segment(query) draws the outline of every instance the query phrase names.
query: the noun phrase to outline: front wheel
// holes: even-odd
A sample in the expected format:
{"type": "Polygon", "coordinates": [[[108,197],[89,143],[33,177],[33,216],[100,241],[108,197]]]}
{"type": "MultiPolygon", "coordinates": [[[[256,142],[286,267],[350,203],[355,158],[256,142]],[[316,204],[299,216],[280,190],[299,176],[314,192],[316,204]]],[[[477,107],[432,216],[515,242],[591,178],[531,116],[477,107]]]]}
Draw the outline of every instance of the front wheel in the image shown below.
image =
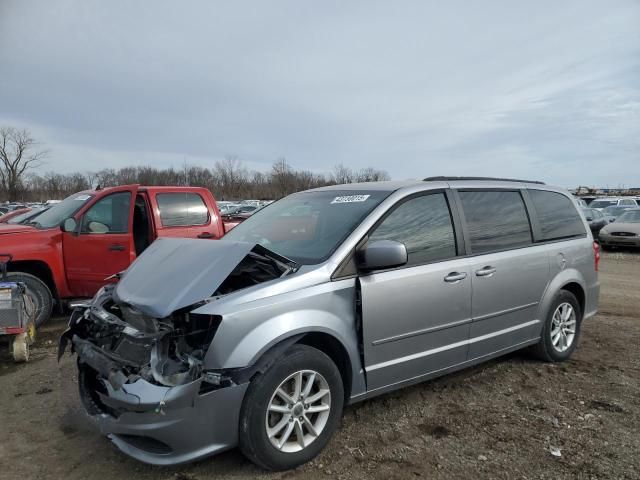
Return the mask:
{"type": "Polygon", "coordinates": [[[240,449],[246,457],[263,468],[270,470],[287,470],[309,461],[319,454],[337,428],[342,414],[344,399],[344,390],[341,376],[334,362],[320,350],[304,345],[294,345],[263,374],[253,379],[244,398],[240,419],[239,438],[240,449]]]}
{"type": "Polygon", "coordinates": [[[21,272],[9,272],[8,277],[9,281],[22,282],[26,285],[26,293],[33,305],[36,328],[39,327],[49,319],[53,308],[53,296],[47,285],[37,277],[33,275],[21,272]]]}

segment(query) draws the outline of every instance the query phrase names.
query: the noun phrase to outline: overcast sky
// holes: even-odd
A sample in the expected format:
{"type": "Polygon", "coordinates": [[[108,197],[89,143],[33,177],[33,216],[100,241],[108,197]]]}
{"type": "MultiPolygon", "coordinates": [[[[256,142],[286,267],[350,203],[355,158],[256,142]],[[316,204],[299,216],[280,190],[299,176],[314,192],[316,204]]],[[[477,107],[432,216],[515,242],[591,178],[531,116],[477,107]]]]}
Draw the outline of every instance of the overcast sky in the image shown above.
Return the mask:
{"type": "Polygon", "coordinates": [[[640,1],[432,1],[253,1],[117,2],[0,0],[0,125],[27,127],[52,152],[44,169],[66,172],[133,165],[181,166],[185,157],[189,164],[208,166],[226,155],[238,155],[249,168],[268,170],[275,159],[283,156],[295,167],[327,172],[340,162],[355,168],[370,166],[388,171],[395,180],[436,175],[486,175],[534,178],[561,185],[640,186],[640,1]]]}

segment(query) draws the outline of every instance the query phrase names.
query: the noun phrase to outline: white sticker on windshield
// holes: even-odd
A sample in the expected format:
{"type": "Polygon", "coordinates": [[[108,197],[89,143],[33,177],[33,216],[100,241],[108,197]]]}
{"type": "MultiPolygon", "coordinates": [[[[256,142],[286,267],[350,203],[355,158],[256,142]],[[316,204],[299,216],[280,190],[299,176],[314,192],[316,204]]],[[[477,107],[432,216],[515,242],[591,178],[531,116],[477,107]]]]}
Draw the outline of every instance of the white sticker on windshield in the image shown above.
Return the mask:
{"type": "Polygon", "coordinates": [[[331,204],[344,203],[350,203],[363,202],[367,200],[370,196],[370,195],[366,194],[368,195],[355,195],[343,196],[335,197],[331,203],[331,204]]]}
{"type": "Polygon", "coordinates": [[[84,201],[89,199],[90,197],[90,195],[79,195],[73,199],[79,201],[84,201]]]}

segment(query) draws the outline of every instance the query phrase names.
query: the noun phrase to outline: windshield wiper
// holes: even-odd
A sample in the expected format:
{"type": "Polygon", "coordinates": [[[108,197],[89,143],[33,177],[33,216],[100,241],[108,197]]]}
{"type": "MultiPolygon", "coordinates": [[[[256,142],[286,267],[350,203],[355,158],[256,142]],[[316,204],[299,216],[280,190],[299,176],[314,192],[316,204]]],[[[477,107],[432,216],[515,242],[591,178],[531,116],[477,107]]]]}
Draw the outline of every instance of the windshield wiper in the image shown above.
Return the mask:
{"type": "Polygon", "coordinates": [[[31,221],[24,223],[24,225],[31,226],[33,226],[37,228],[41,228],[41,224],[39,222],[35,221],[31,221]]]}

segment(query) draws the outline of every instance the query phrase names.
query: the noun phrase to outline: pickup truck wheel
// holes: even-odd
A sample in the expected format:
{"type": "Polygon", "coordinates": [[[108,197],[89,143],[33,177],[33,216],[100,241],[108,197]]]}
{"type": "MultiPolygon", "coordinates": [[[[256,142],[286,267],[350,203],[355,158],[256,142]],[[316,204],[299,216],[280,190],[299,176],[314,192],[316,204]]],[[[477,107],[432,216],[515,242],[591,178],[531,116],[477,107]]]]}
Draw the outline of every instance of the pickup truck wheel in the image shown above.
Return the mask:
{"type": "Polygon", "coordinates": [[[35,310],[35,326],[39,327],[48,320],[51,314],[53,306],[53,297],[47,285],[41,280],[35,276],[27,273],[19,272],[9,272],[8,277],[9,281],[14,281],[23,282],[27,288],[27,294],[33,302],[35,310]]]}
{"type": "Polygon", "coordinates": [[[341,418],[344,400],[344,389],[340,373],[331,359],[321,351],[305,345],[294,345],[263,374],[259,375],[252,380],[246,393],[241,410],[239,432],[240,449],[247,458],[265,469],[277,471],[291,469],[311,460],[321,452],[337,428],[341,418]]]}

